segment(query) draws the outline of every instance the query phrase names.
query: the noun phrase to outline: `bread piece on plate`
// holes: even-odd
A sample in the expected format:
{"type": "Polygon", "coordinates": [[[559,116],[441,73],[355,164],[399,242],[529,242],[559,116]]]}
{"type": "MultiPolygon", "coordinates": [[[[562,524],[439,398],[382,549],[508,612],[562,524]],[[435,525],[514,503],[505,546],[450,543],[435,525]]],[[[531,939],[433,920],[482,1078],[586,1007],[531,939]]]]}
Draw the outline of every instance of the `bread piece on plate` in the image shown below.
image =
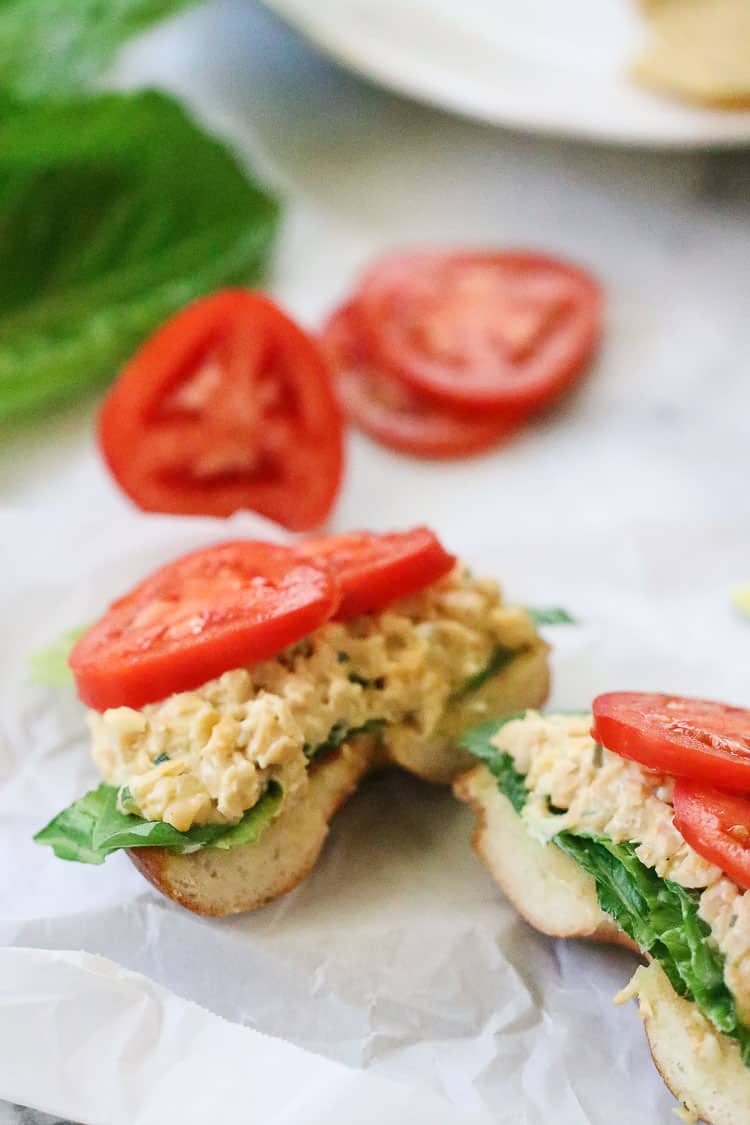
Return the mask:
{"type": "Polygon", "coordinates": [[[690,101],[722,108],[740,108],[750,105],[750,4],[745,0],[653,0],[645,6],[652,37],[631,70],[636,81],[665,93],[690,101]]]}

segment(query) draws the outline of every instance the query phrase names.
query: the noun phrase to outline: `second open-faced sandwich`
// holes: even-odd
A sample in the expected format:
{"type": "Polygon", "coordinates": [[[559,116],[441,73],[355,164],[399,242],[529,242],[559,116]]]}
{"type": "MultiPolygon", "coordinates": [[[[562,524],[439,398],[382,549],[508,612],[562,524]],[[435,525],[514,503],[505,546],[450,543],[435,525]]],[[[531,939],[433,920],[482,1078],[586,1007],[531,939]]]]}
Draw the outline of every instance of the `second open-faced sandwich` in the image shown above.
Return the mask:
{"type": "Polygon", "coordinates": [[[654,1061],[681,1104],[683,1120],[704,1120],[716,1125],[746,1125],[750,1120],[750,750],[750,711],[717,703],[656,694],[610,693],[594,700],[593,713],[542,715],[535,711],[482,726],[465,737],[462,744],[484,763],[456,780],[455,790],[476,812],[475,848],[511,902],[535,928],[553,936],[587,938],[625,945],[646,955],[648,966],[641,966],[618,1000],[638,997],[654,1061]]]}
{"type": "Polygon", "coordinates": [[[253,909],[290,889],[311,869],[322,847],[330,818],[368,771],[395,763],[432,782],[447,783],[471,761],[456,745],[462,733],[479,721],[543,703],[548,691],[546,648],[526,610],[504,604],[496,582],[473,577],[426,528],[390,535],[358,533],[315,540],[292,549],[253,541],[226,543],[190,554],[160,569],[117,602],[81,637],[69,658],[79,696],[88,705],[93,757],[105,781],[52,820],[35,838],[66,859],[99,864],[114,850],[125,849],[141,872],[164,893],[195,912],[222,915],[253,909]]]}

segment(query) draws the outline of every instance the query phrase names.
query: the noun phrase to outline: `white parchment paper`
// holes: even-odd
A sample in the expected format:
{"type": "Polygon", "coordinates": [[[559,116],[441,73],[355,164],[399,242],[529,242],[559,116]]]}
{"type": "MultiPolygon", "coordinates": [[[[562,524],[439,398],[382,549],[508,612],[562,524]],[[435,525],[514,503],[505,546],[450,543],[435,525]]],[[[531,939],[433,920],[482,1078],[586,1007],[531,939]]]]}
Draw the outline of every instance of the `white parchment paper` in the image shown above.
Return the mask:
{"type": "MultiPolygon", "coordinates": [[[[320,865],[298,890],[259,912],[229,920],[201,920],[160,897],[119,854],[99,868],[64,863],[30,841],[34,831],[98,779],[88,757],[82,710],[70,691],[31,685],[25,656],[73,625],[92,619],[110,600],[155,565],[187,549],[241,534],[274,535],[269,526],[245,516],[226,523],[148,517],[124,511],[116,520],[4,512],[0,522],[0,945],[98,953],[151,981],[89,958],[0,950],[0,1098],[20,1100],[83,1122],[151,1122],[168,1103],[166,1120],[197,1121],[196,1107],[237,1105],[242,1120],[299,1122],[338,1121],[461,1122],[461,1112],[504,1125],[669,1122],[673,1103],[653,1070],[635,1009],[613,1009],[611,998],[633,969],[630,955],[546,939],[530,930],[504,901],[469,849],[471,817],[450,795],[394,773],[368,782],[337,817],[320,865]],[[313,1052],[312,1056],[249,1034],[164,994],[163,987],[232,1022],[313,1052]],[[364,1081],[375,1075],[400,1081],[399,1088],[364,1081]],[[329,1066],[320,1057],[349,1065],[350,1073],[329,1066]],[[443,1118],[439,1098],[455,1104],[443,1118]]],[[[746,704],[750,626],[729,605],[729,587],[750,577],[750,560],[742,534],[729,527],[595,527],[571,537],[563,528],[475,525],[468,510],[439,531],[476,570],[497,574],[514,601],[566,606],[581,624],[547,631],[555,647],[553,705],[578,708],[603,689],[645,688],[692,692],[746,704]]]]}

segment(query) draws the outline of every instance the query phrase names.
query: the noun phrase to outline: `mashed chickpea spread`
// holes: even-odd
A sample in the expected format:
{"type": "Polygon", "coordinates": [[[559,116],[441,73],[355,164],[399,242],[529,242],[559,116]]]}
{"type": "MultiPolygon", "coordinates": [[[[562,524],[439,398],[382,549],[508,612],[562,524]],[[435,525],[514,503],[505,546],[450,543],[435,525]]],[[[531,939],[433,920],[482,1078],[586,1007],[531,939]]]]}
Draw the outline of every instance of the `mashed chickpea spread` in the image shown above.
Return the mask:
{"type": "Polygon", "coordinates": [[[194,691],[178,693],[138,710],[122,706],[89,715],[94,759],[105,779],[121,788],[121,806],[149,820],[162,820],[185,832],[192,824],[237,822],[258,801],[272,780],[279,783],[287,796],[303,793],[316,750],[343,732],[356,731],[378,721],[385,743],[406,723],[417,738],[435,733],[457,692],[491,662],[497,650],[523,651],[537,640],[532,621],[524,610],[504,605],[496,582],[472,578],[458,567],[444,579],[378,613],[324,625],[304,641],[268,661],[227,672],[194,691]]]}
{"type": "Polygon", "coordinates": [[[544,842],[567,830],[606,836],[618,843],[632,843],[641,862],[659,875],[686,888],[703,889],[698,914],[711,928],[711,937],[725,957],[725,981],[736,1000],[738,1011],[746,1021],[750,1019],[750,893],[741,889],[692,849],[673,825],[672,779],[608,752],[591,738],[591,714],[543,716],[530,710],[525,717],[505,724],[496,734],[492,743],[511,756],[517,770],[523,775],[530,796],[521,814],[531,835],[544,842]]]}

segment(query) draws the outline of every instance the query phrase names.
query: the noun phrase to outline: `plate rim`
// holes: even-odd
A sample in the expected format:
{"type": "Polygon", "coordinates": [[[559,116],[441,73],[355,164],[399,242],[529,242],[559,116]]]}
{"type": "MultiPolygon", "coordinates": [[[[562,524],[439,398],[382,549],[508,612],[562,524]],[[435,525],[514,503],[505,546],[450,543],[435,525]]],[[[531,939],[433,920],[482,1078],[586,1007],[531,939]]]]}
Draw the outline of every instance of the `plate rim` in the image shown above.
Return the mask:
{"type": "MultiPolygon", "coordinates": [[[[308,5],[302,10],[291,0],[260,0],[264,7],[330,60],[372,85],[383,88],[417,103],[461,118],[518,133],[626,148],[670,151],[727,150],[750,147],[750,108],[741,110],[713,110],[709,107],[671,101],[672,106],[707,115],[706,123],[696,123],[691,132],[676,134],[651,134],[640,131],[609,130],[605,124],[599,126],[590,122],[546,120],[513,112],[500,113],[477,106],[471,98],[460,98],[452,89],[440,95],[418,81],[412,81],[408,74],[391,69],[379,55],[365,57],[356,42],[321,23],[315,14],[320,10],[317,5],[308,5]]],[[[662,101],[669,98],[655,93],[654,98],[662,101]]]]}

